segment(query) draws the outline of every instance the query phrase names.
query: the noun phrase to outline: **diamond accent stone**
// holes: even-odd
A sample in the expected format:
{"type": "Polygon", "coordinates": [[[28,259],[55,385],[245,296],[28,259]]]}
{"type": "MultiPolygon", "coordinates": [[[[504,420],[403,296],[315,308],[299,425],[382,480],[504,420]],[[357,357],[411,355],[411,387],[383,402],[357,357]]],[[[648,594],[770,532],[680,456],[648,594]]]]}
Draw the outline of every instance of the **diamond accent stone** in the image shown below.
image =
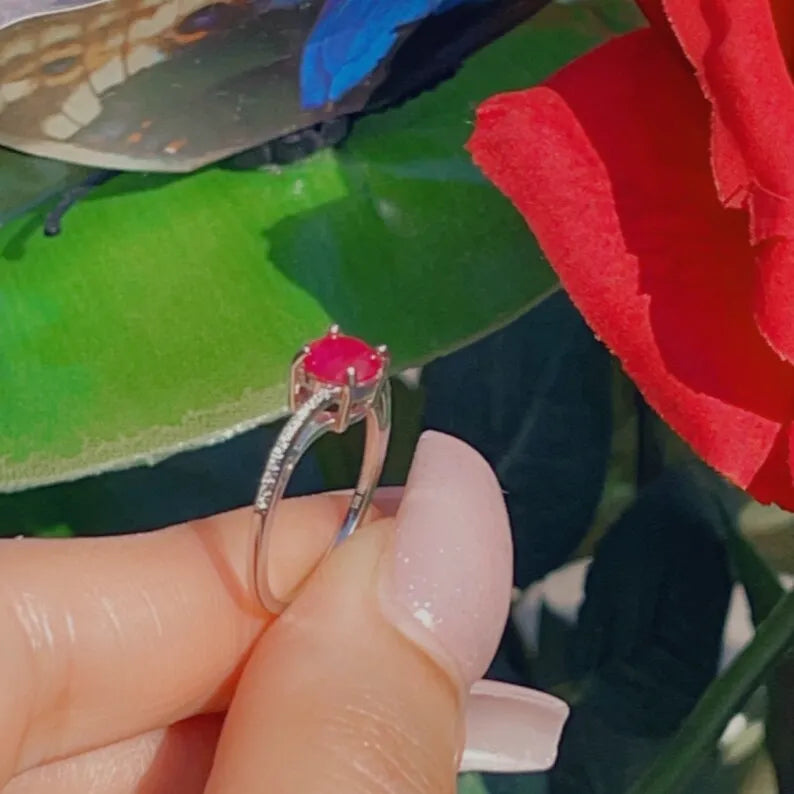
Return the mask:
{"type": "Polygon", "coordinates": [[[284,464],[285,458],[290,448],[294,448],[295,442],[300,434],[313,419],[316,412],[321,410],[337,400],[337,389],[329,388],[324,388],[311,395],[296,411],[284,426],[276,442],[272,448],[262,475],[254,504],[256,511],[265,512],[270,508],[279,478],[288,469],[284,464]]]}

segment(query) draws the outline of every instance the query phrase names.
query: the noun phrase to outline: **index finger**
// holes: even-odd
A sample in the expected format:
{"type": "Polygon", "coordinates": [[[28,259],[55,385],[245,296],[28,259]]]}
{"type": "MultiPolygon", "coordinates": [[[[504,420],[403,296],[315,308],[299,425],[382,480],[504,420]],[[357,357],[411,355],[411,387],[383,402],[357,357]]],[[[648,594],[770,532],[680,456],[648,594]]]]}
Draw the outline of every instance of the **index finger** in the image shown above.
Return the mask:
{"type": "MultiPolygon", "coordinates": [[[[0,540],[0,636],[4,641],[0,660],[0,756],[0,788],[14,774],[47,761],[108,744],[190,716],[224,709],[240,670],[257,636],[271,618],[252,600],[246,580],[251,509],[244,509],[154,532],[119,537],[48,540],[0,540]]],[[[311,538],[334,532],[348,507],[348,495],[329,494],[282,501],[275,518],[276,525],[289,530],[290,546],[300,548],[311,538]]]]}

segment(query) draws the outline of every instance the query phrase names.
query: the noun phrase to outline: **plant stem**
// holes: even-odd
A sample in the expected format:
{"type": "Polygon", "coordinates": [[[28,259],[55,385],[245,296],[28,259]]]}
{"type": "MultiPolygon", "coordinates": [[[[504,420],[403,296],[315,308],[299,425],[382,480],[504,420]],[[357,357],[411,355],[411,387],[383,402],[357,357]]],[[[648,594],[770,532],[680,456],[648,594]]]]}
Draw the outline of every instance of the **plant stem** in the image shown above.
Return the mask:
{"type": "MultiPolygon", "coordinates": [[[[794,790],[794,755],[791,738],[791,727],[794,722],[794,660],[789,653],[776,664],[768,680],[768,709],[766,721],[766,743],[776,774],[779,791],[783,794],[792,794],[794,790]]],[[[754,546],[739,531],[729,530],[726,540],[735,567],[747,594],[754,623],[758,625],[766,618],[785,593],[777,575],[760,555],[754,546]]]]}
{"type": "Polygon", "coordinates": [[[712,751],[727,723],[790,647],[794,638],[794,590],[781,598],[758,628],[754,637],[728,669],[711,683],[695,708],[663,751],[630,790],[630,794],[678,794],[712,751]]]}

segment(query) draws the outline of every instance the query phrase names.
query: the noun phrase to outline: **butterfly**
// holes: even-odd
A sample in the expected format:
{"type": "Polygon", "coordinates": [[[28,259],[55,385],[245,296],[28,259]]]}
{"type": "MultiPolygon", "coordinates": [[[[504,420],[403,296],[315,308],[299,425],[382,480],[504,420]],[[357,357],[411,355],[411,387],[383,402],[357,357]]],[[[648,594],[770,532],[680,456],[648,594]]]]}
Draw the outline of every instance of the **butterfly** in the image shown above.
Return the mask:
{"type": "Polygon", "coordinates": [[[346,125],[333,122],[403,97],[453,71],[467,54],[537,10],[545,0],[215,0],[2,0],[0,7],[0,146],[102,169],[186,172],[303,130],[319,130],[334,141],[343,136],[346,125]]]}

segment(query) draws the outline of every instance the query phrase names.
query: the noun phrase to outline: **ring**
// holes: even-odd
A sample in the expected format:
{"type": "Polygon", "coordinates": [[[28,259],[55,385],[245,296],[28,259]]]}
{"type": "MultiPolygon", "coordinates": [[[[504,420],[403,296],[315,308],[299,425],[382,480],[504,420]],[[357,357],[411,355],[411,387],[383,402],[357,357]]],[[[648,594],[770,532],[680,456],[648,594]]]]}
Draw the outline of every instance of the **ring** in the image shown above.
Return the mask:
{"type": "Polygon", "coordinates": [[[254,505],[254,528],[252,539],[250,574],[252,587],[263,607],[274,615],[282,612],[294,597],[302,582],[292,587],[286,595],[276,594],[272,585],[274,574],[269,568],[274,513],[295,467],[310,445],[328,431],[341,433],[362,420],[366,420],[366,436],[359,478],[346,515],[336,535],[327,546],[320,561],[339,543],[351,535],[358,527],[370,503],[383,469],[391,427],[391,396],[388,375],[390,357],[386,346],[372,347],[360,339],[341,333],[337,325],[332,325],[326,335],[304,346],[294,358],[290,369],[288,405],[292,416],[284,426],[271,450],[261,478],[254,505]]]}

